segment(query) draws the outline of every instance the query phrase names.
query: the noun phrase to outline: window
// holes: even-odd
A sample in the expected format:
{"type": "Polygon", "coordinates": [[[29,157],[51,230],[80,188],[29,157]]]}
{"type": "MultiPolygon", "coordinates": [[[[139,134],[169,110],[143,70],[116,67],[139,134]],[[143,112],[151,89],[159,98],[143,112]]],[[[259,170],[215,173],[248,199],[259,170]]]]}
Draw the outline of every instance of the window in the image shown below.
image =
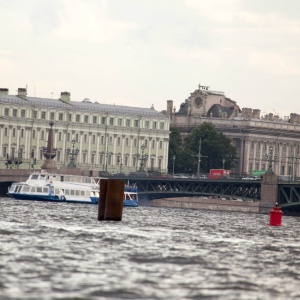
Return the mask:
{"type": "Polygon", "coordinates": [[[96,141],[96,136],[94,134],[92,137],[92,143],[94,143],[95,145],[96,141]]]}
{"type": "Polygon", "coordinates": [[[88,121],[88,116],[86,114],[84,117],[84,122],[87,123],[88,123],[89,119],[88,121]]]}
{"type": "Polygon", "coordinates": [[[106,117],[102,117],[101,120],[101,124],[105,125],[106,123],[106,117]]]}
{"type": "Polygon", "coordinates": [[[134,127],[138,127],[138,125],[139,121],[138,120],[134,120],[134,127]]]}
{"type": "Polygon", "coordinates": [[[13,109],[13,117],[17,117],[17,109],[13,109]]]}
{"type": "Polygon", "coordinates": [[[84,143],[87,143],[87,135],[85,133],[84,138],[84,143]]]}
{"type": "Polygon", "coordinates": [[[72,120],[72,114],[69,114],[68,117],[68,121],[71,122],[72,120]]]}
{"type": "Polygon", "coordinates": [[[32,132],[32,137],[35,138],[36,138],[36,131],[34,129],[32,132]]]}
{"type": "Polygon", "coordinates": [[[137,163],[137,157],[135,156],[133,156],[133,166],[135,167],[137,163]]]}
{"type": "Polygon", "coordinates": [[[118,126],[122,126],[122,119],[120,117],[118,120],[118,126]]]}
{"type": "Polygon", "coordinates": [[[80,122],[80,115],[76,115],[76,122],[80,122]]]}
{"type": "Polygon", "coordinates": [[[67,135],[67,141],[70,141],[70,138],[71,136],[69,132],[67,135]]]}
{"type": "Polygon", "coordinates": [[[16,135],[16,130],[17,129],[13,128],[12,135],[14,138],[16,135]]]}
{"type": "Polygon", "coordinates": [[[56,113],[52,112],[50,114],[50,120],[54,120],[55,118],[55,114],[56,113]]]}
{"type": "Polygon", "coordinates": [[[79,134],[76,134],[75,139],[76,142],[80,141],[79,140],[79,134]]]}
{"type": "Polygon", "coordinates": [[[86,153],[84,151],[83,156],[83,163],[86,163],[86,153]]]}
{"type": "Polygon", "coordinates": [[[134,147],[137,147],[137,139],[134,139],[134,147]]]}
{"type": "Polygon", "coordinates": [[[145,147],[149,146],[148,145],[148,140],[145,140],[144,143],[145,147]]]}
{"type": "Polygon", "coordinates": [[[164,122],[160,122],[160,129],[163,130],[164,130],[164,122]]]}
{"type": "Polygon", "coordinates": [[[62,133],[60,131],[58,134],[58,140],[61,141],[62,139],[62,133]]]}
{"type": "Polygon", "coordinates": [[[91,163],[94,164],[95,162],[95,154],[91,154],[91,163]]]}
{"type": "Polygon", "coordinates": [[[145,128],[149,128],[149,121],[145,121],[145,128]]]}
{"type": "Polygon", "coordinates": [[[37,119],[37,111],[33,111],[33,118],[36,119],[37,119]]]}
{"type": "Polygon", "coordinates": [[[56,154],[57,160],[58,161],[62,160],[61,159],[61,152],[59,151],[57,151],[57,156],[56,154]]]}
{"type": "Polygon", "coordinates": [[[43,112],[42,110],[41,115],[41,119],[45,119],[46,117],[46,112],[43,112]]]}
{"type": "Polygon", "coordinates": [[[21,129],[21,138],[25,137],[24,136],[24,129],[21,129]]]}
{"type": "Polygon", "coordinates": [[[93,123],[96,124],[97,122],[97,116],[93,116],[93,123]]]}
{"type": "Polygon", "coordinates": [[[110,125],[114,125],[114,118],[110,118],[110,122],[109,120],[110,124],[110,125]]]}
{"type": "Polygon", "coordinates": [[[63,121],[63,113],[59,113],[59,120],[62,121],[63,121]]]}
{"type": "Polygon", "coordinates": [[[153,121],[153,129],[156,129],[157,127],[157,122],[155,121],[153,121]]]}
{"type": "Polygon", "coordinates": [[[125,156],[125,163],[124,161],[125,166],[128,166],[128,156],[125,156]]]}
{"type": "Polygon", "coordinates": [[[113,142],[111,135],[109,138],[109,143],[112,144],[112,140],[113,142]]]}
{"type": "Polygon", "coordinates": [[[161,150],[163,146],[163,142],[161,140],[159,143],[159,147],[161,150]]]}
{"type": "Polygon", "coordinates": [[[127,137],[125,140],[125,145],[128,146],[129,146],[129,139],[127,137]]]}
{"type": "Polygon", "coordinates": [[[155,140],[152,140],[152,148],[155,148],[155,140]]]}
{"type": "Polygon", "coordinates": [[[8,128],[5,127],[4,130],[4,135],[7,136],[8,136],[8,128]]]}
{"type": "Polygon", "coordinates": [[[119,136],[117,139],[117,145],[120,145],[121,143],[121,138],[119,136]]]}
{"type": "Polygon", "coordinates": [[[7,155],[7,147],[3,147],[3,156],[6,157],[7,155]]]}
{"type": "Polygon", "coordinates": [[[104,136],[101,136],[100,143],[103,144],[104,144],[104,136]]]}
{"type": "Polygon", "coordinates": [[[130,120],[128,119],[126,119],[126,126],[129,127],[130,127],[130,120]]]}
{"type": "Polygon", "coordinates": [[[158,163],[158,167],[161,171],[162,165],[162,160],[163,159],[159,158],[158,163]]]}
{"type": "Polygon", "coordinates": [[[21,117],[24,118],[25,118],[25,115],[26,111],[25,110],[21,110],[21,117]]]}
{"type": "Polygon", "coordinates": [[[41,139],[44,140],[45,136],[45,135],[44,131],[41,131],[41,139]]]}
{"type": "Polygon", "coordinates": [[[104,156],[103,154],[100,154],[100,164],[102,165],[103,164],[103,160],[104,156]]]}
{"type": "Polygon", "coordinates": [[[9,116],[9,108],[5,108],[4,113],[5,116],[9,116]]]}

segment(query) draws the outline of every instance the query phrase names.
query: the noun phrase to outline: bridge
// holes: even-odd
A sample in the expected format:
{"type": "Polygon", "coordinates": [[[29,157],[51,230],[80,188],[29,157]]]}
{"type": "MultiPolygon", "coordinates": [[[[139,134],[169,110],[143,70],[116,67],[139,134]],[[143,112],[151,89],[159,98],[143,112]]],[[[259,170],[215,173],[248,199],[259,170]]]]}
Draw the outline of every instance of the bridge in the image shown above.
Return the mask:
{"type": "MultiPolygon", "coordinates": [[[[140,200],[152,200],[164,198],[197,197],[208,197],[232,199],[237,199],[245,201],[250,201],[259,202],[260,206],[265,207],[265,212],[269,210],[277,202],[284,212],[300,212],[300,181],[279,181],[275,174],[265,174],[262,180],[221,179],[216,180],[192,178],[166,178],[135,176],[129,177],[124,175],[110,176],[109,178],[121,179],[127,183],[134,184],[138,187],[140,200]]],[[[21,181],[25,181],[32,170],[5,169],[0,171],[0,194],[6,196],[7,188],[12,182],[21,181]]]]}

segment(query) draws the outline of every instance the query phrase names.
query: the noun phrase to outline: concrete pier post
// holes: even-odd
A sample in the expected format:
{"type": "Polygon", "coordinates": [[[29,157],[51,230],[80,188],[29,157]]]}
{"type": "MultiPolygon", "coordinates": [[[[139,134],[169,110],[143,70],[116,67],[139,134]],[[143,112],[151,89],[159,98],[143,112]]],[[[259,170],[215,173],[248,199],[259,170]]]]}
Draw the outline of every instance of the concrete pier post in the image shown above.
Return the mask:
{"type": "Polygon", "coordinates": [[[100,196],[98,207],[98,220],[104,220],[121,221],[122,219],[123,206],[124,196],[124,191],[125,185],[124,181],[115,179],[100,179],[100,196]]]}
{"type": "Polygon", "coordinates": [[[272,208],[276,205],[278,197],[278,177],[276,174],[272,173],[266,173],[262,176],[261,187],[261,200],[259,204],[259,213],[261,213],[268,214],[272,208]]]}

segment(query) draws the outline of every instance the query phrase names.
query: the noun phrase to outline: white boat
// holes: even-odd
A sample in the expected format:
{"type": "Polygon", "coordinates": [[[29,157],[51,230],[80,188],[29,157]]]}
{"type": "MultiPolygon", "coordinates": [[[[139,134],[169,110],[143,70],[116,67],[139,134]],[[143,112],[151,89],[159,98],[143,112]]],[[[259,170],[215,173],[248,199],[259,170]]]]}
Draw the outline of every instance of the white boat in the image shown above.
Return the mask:
{"type": "MultiPolygon", "coordinates": [[[[66,175],[42,172],[37,172],[30,174],[29,178],[24,182],[13,183],[9,188],[8,195],[19,200],[32,200],[41,201],[60,202],[83,203],[97,204],[99,199],[99,185],[101,178],[75,175],[66,175]]],[[[133,186],[125,185],[124,194],[124,206],[138,207],[138,199],[137,188],[133,186]]]]}

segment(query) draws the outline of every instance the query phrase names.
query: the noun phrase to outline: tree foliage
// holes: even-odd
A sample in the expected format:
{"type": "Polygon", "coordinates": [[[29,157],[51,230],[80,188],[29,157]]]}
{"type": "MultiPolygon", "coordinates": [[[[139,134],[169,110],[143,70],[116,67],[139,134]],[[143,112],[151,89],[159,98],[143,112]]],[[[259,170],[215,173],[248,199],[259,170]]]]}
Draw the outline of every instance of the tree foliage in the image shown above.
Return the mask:
{"type": "Polygon", "coordinates": [[[169,148],[169,172],[172,172],[174,161],[174,167],[175,173],[197,173],[198,165],[199,149],[200,151],[200,172],[208,173],[210,169],[218,169],[223,168],[223,159],[224,161],[224,169],[232,169],[236,155],[236,151],[235,147],[231,145],[231,140],[222,133],[217,131],[213,125],[205,122],[198,127],[193,129],[191,133],[182,141],[179,130],[175,128],[171,129],[169,148]],[[175,160],[173,160],[173,155],[177,156],[175,160]]]}

